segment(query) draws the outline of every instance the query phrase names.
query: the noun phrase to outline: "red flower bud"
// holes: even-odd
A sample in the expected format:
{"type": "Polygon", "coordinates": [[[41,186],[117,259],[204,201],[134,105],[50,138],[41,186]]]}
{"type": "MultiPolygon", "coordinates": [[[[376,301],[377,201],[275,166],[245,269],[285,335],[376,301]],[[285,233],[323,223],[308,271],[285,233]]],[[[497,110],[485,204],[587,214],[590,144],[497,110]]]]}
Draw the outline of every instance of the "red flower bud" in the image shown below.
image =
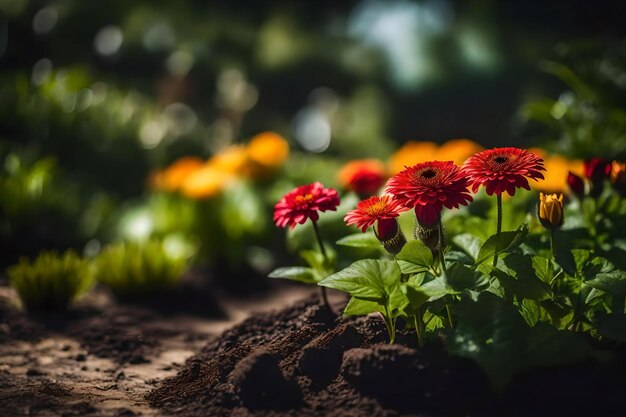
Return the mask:
{"type": "Polygon", "coordinates": [[[583,166],[584,172],[585,177],[592,181],[594,184],[602,181],[606,178],[609,178],[611,171],[611,163],[601,158],[592,158],[585,161],[583,166]]]}
{"type": "Polygon", "coordinates": [[[585,184],[583,178],[575,174],[570,171],[567,178],[567,183],[570,189],[576,196],[581,197],[585,194],[585,184]]]}

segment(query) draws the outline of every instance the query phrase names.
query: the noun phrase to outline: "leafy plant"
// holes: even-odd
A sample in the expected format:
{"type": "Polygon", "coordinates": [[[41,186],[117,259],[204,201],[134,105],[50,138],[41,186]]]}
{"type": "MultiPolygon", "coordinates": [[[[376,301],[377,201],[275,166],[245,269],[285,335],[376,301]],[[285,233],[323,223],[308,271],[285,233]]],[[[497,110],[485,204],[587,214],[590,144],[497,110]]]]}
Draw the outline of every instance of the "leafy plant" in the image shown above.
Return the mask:
{"type": "Polygon", "coordinates": [[[113,244],[103,250],[95,260],[97,280],[110,288],[118,297],[127,298],[145,297],[169,290],[177,286],[185,271],[189,257],[193,253],[191,249],[183,244],[169,241],[152,239],[143,243],[127,242],[113,244]]]}
{"type": "Polygon", "coordinates": [[[88,262],[82,259],[73,251],[67,251],[62,255],[52,252],[43,252],[32,262],[24,258],[20,259],[19,263],[7,269],[11,286],[16,290],[22,303],[29,312],[53,311],[65,311],[74,299],[88,289],[92,283],[92,272],[88,262]]]}

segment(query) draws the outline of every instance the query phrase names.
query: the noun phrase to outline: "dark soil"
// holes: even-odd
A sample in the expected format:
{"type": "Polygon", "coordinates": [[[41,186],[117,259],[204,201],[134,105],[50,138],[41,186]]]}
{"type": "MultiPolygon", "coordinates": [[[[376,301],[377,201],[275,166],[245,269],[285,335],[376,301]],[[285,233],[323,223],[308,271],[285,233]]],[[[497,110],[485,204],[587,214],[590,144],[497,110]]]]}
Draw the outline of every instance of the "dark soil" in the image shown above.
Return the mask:
{"type": "Polygon", "coordinates": [[[626,406],[626,383],[624,361],[615,361],[607,363],[586,362],[567,367],[538,369],[519,377],[502,392],[494,392],[482,370],[471,360],[448,356],[441,341],[431,341],[425,348],[417,349],[412,333],[399,333],[397,345],[386,345],[386,334],[381,320],[374,316],[355,318],[337,318],[320,305],[317,296],[312,296],[286,309],[249,318],[204,347],[200,353],[189,359],[177,375],[164,381],[146,396],[150,404],[161,409],[166,415],[185,416],[359,416],[377,417],[406,415],[423,416],[621,416],[626,406]]]}
{"type": "Polygon", "coordinates": [[[17,296],[0,277],[0,417],[96,416],[101,417],[135,416],[149,417],[164,416],[160,411],[149,406],[144,397],[161,379],[176,375],[187,359],[227,328],[249,316],[254,311],[281,308],[308,293],[303,287],[277,286],[266,292],[253,294],[243,298],[220,294],[219,290],[189,282],[160,301],[155,299],[134,300],[133,304],[118,301],[107,291],[97,287],[66,313],[29,314],[19,309],[16,304],[17,296]]]}

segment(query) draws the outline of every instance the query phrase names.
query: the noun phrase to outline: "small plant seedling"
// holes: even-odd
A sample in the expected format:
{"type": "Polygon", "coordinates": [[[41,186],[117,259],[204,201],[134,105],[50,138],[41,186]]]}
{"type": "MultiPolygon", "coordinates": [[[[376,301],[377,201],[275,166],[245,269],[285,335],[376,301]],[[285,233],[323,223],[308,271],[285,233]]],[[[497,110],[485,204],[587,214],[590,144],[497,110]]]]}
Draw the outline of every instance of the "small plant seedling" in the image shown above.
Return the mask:
{"type": "Polygon", "coordinates": [[[118,298],[137,298],[146,297],[169,290],[177,286],[185,271],[190,253],[186,251],[174,251],[169,248],[160,240],[150,240],[144,243],[127,242],[110,245],[95,259],[97,281],[109,287],[118,298]]]}
{"type": "Polygon", "coordinates": [[[90,288],[92,281],[92,272],[88,262],[80,258],[75,252],[70,250],[61,255],[54,252],[43,252],[32,262],[25,258],[20,259],[19,263],[9,268],[8,273],[11,286],[16,290],[24,307],[30,312],[65,311],[75,298],[90,288]]]}

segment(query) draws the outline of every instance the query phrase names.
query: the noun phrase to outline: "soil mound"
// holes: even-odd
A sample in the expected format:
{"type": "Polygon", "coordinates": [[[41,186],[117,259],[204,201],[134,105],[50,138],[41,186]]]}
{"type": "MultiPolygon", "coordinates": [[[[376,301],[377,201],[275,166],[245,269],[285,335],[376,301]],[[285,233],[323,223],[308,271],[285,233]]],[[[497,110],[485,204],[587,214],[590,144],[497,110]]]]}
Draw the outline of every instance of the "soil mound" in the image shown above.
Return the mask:
{"type": "Polygon", "coordinates": [[[449,356],[440,341],[432,341],[424,348],[417,348],[414,333],[399,333],[397,345],[386,345],[386,333],[382,321],[377,317],[342,318],[335,316],[320,304],[315,295],[281,311],[253,316],[212,341],[197,355],[190,359],[176,376],[165,380],[147,395],[148,402],[171,416],[356,416],[381,417],[405,415],[426,416],[492,416],[553,415],[556,409],[562,415],[581,415],[582,408],[572,401],[550,402],[550,398],[563,399],[571,397],[561,393],[587,391],[587,398],[594,398],[593,406],[608,415],[626,405],[618,392],[626,387],[619,372],[593,365],[537,370],[519,378],[504,392],[494,392],[482,370],[472,360],[449,356]],[[587,376],[597,381],[600,374],[603,382],[597,390],[585,383],[587,376]],[[537,386],[542,386],[543,393],[532,393],[537,386]],[[549,381],[550,390],[539,381],[549,381]],[[541,398],[541,403],[532,398],[541,398]]]}

